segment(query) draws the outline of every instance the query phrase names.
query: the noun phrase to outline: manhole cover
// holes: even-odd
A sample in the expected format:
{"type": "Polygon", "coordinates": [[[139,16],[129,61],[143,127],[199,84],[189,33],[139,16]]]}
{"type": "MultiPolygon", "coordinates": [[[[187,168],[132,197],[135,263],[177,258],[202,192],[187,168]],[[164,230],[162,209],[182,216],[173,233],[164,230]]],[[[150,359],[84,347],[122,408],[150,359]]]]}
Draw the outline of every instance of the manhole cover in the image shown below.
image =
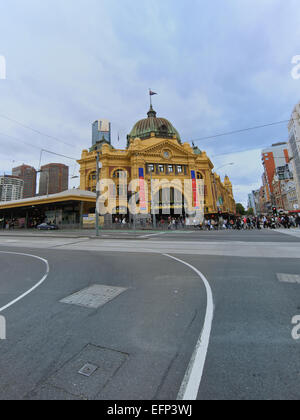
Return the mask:
{"type": "Polygon", "coordinates": [[[126,288],[109,286],[101,285],[93,285],[74,294],[60,301],[62,303],[71,304],[81,306],[88,308],[97,309],[115,298],[127,290],[126,288]]]}
{"type": "Polygon", "coordinates": [[[88,343],[77,355],[72,357],[69,361],[37,387],[35,391],[36,393],[35,398],[40,397],[50,399],[72,399],[76,397],[83,399],[94,400],[114,377],[119,370],[125,363],[129,359],[129,355],[116,350],[98,347],[88,343]],[[62,394],[63,391],[67,394],[62,394]]]}
{"type": "Polygon", "coordinates": [[[295,275],[279,273],[278,272],[277,277],[279,281],[280,282],[296,284],[300,284],[300,275],[295,275]]]}
{"type": "Polygon", "coordinates": [[[81,368],[78,373],[81,375],[88,377],[92,376],[96,371],[99,368],[96,366],[88,363],[81,368]]]}

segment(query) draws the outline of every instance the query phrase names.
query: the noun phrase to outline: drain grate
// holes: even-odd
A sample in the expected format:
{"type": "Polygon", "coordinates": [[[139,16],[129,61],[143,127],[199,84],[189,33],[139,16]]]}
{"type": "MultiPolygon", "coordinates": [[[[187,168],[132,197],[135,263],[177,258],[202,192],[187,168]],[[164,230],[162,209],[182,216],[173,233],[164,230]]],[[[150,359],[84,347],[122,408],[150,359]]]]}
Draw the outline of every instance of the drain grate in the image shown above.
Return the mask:
{"type": "Polygon", "coordinates": [[[279,273],[278,272],[277,277],[280,283],[281,282],[295,284],[300,284],[300,275],[296,275],[286,274],[279,273]]]}
{"type": "Polygon", "coordinates": [[[101,285],[93,285],[61,300],[60,302],[68,304],[76,305],[88,308],[97,309],[110,301],[114,299],[127,290],[126,288],[109,286],[101,285]]]}

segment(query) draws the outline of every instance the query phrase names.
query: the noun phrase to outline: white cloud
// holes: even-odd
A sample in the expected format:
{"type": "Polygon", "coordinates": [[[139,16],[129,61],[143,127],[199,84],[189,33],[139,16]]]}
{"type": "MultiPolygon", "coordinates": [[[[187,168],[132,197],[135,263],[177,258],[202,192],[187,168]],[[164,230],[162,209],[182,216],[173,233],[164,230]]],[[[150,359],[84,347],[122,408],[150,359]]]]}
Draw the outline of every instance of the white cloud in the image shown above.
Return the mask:
{"type": "MultiPolygon", "coordinates": [[[[154,0],[150,2],[143,0],[91,0],[63,1],[11,0],[1,11],[0,37],[3,41],[1,53],[7,57],[7,80],[0,82],[1,105],[0,112],[74,145],[70,147],[38,135],[0,118],[0,131],[45,148],[79,157],[81,149],[89,147],[91,142],[91,124],[97,117],[109,118],[113,124],[113,138],[115,143],[119,132],[121,137],[120,148],[126,145],[126,135],[137,120],[145,116],[148,106],[147,88],[151,87],[160,94],[154,101],[158,114],[169,119],[180,132],[184,140],[241,128],[246,124],[270,122],[275,118],[288,117],[294,104],[298,101],[299,83],[291,78],[291,57],[298,53],[300,31],[298,23],[300,14],[297,0],[291,0],[288,4],[277,0],[244,0],[240,2],[229,0],[225,4],[214,1],[203,7],[203,3],[189,0],[181,2],[154,0]]],[[[237,195],[239,201],[245,201],[246,191],[259,182],[262,170],[259,152],[247,153],[212,159],[217,167],[229,161],[236,161],[236,165],[225,169],[240,189],[237,195]]],[[[255,132],[251,137],[241,136],[220,138],[210,142],[198,142],[199,147],[207,149],[209,156],[245,148],[250,148],[271,140],[270,136],[283,137],[286,127],[263,138],[265,132],[255,132]]],[[[37,166],[39,159],[39,151],[11,142],[0,134],[0,171],[9,171],[10,158],[37,166]]]]}

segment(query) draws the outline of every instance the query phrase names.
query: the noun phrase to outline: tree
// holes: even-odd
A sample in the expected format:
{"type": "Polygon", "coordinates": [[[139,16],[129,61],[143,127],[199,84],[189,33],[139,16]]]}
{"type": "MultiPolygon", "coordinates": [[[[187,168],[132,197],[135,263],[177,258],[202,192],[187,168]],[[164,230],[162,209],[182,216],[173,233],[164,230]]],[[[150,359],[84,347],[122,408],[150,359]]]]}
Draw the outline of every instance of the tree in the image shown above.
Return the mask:
{"type": "Polygon", "coordinates": [[[237,203],[236,206],[236,211],[238,215],[242,215],[241,216],[246,214],[246,211],[244,207],[241,203],[237,203]]]}
{"type": "Polygon", "coordinates": [[[250,216],[254,216],[254,209],[253,208],[249,208],[247,212],[247,215],[250,216]]]}

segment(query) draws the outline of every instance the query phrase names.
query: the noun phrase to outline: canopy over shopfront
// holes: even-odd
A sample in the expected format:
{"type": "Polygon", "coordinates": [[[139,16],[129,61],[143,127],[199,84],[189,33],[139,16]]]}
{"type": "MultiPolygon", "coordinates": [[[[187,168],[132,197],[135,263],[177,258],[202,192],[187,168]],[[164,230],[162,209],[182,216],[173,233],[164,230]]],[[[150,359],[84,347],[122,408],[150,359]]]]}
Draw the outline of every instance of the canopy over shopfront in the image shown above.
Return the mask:
{"type": "Polygon", "coordinates": [[[39,223],[48,222],[53,223],[57,225],[61,228],[76,227],[82,226],[84,214],[95,213],[96,199],[96,194],[92,192],[73,189],[56,194],[36,197],[16,201],[0,202],[0,221],[3,227],[7,223],[13,222],[15,227],[26,228],[36,227],[39,223]]]}

